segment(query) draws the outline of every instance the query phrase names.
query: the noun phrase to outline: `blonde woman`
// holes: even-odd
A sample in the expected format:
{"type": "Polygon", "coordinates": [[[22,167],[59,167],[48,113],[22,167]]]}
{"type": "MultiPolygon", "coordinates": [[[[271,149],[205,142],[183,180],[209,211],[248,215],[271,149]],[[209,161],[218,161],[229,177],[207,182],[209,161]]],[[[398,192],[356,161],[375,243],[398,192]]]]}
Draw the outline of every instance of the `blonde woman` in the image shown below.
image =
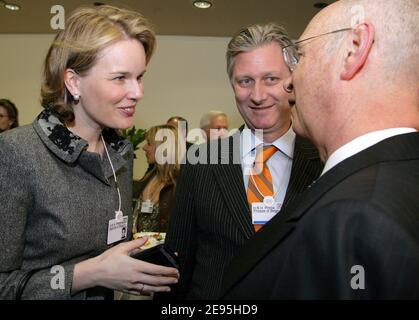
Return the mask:
{"type": "Polygon", "coordinates": [[[0,299],[103,299],[113,297],[113,289],[137,295],[170,290],[169,285],[177,282],[178,270],[151,264],[131,258],[130,254],[146,242],[147,238],[123,243],[131,224],[129,217],[132,209],[132,144],[119,138],[114,130],[132,127],[136,104],[143,96],[142,78],[154,49],[155,36],[147,21],[138,13],[109,6],[76,10],[67,20],[66,28],[58,33],[46,56],[41,94],[44,109],[31,125],[21,127],[0,134],[0,246],[2,250],[0,257],[0,299]]]}
{"type": "Polygon", "coordinates": [[[152,170],[146,174],[140,182],[138,187],[134,196],[137,200],[134,210],[134,218],[133,231],[134,233],[142,231],[167,232],[169,218],[175,192],[176,182],[180,167],[180,162],[183,158],[185,153],[185,145],[183,136],[179,134],[177,129],[170,125],[160,125],[149,128],[146,137],[146,143],[143,148],[148,163],[154,166],[152,170]]]}

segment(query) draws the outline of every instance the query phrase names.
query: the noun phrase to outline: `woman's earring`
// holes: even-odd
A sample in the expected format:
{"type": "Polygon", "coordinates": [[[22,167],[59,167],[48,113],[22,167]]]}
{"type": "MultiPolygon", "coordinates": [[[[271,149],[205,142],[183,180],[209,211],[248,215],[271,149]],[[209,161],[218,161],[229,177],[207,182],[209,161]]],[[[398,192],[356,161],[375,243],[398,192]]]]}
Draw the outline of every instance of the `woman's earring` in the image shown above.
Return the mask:
{"type": "Polygon", "coordinates": [[[79,102],[80,96],[80,95],[76,93],[77,94],[74,94],[73,98],[76,104],[79,102]]]}

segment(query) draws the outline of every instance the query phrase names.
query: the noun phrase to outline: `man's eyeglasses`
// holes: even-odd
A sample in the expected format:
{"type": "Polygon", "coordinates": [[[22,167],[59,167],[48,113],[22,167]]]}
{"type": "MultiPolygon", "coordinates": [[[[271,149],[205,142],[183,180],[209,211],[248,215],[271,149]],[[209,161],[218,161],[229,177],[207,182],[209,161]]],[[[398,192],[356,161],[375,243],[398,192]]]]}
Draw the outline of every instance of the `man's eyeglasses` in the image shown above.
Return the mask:
{"type": "Polygon", "coordinates": [[[342,28],[344,29],[340,29],[325,33],[307,38],[301,40],[295,41],[294,41],[290,44],[282,48],[283,57],[285,62],[291,71],[293,71],[298,63],[299,61],[298,49],[298,45],[302,43],[303,42],[317,38],[322,36],[340,32],[345,31],[351,30],[351,28],[342,28]]]}

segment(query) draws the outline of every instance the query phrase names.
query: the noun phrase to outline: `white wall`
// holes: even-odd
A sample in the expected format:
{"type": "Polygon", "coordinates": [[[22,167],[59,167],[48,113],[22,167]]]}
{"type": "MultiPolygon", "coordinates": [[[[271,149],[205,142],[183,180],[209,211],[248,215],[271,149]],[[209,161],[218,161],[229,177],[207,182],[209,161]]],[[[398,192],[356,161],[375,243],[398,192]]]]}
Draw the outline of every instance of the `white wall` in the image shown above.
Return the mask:
{"type": "MultiPolygon", "coordinates": [[[[185,117],[189,122],[190,128],[198,128],[201,115],[207,111],[215,109],[224,111],[230,118],[230,129],[236,128],[242,124],[241,118],[237,111],[231,87],[228,80],[225,69],[225,51],[229,38],[200,37],[158,36],[156,52],[149,65],[144,79],[145,87],[145,96],[139,103],[135,117],[135,126],[144,128],[163,123],[172,115],[179,115],[185,117]]],[[[43,61],[54,35],[0,35],[0,97],[12,100],[17,106],[20,112],[19,120],[22,125],[30,123],[42,109],[39,103],[40,81],[43,61]]],[[[134,178],[141,178],[147,166],[143,152],[139,149],[134,165],[134,178]]]]}

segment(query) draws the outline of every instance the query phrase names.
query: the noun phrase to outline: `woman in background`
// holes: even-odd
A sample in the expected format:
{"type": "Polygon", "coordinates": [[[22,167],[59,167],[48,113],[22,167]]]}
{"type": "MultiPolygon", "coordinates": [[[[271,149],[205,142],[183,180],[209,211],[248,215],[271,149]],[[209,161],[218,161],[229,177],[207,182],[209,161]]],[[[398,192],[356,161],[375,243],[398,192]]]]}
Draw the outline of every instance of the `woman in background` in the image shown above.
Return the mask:
{"type": "Polygon", "coordinates": [[[142,79],[155,45],[155,36],[147,21],[138,13],[109,6],[76,10],[66,22],[66,28],[58,33],[48,52],[45,62],[41,96],[44,109],[32,124],[0,134],[0,249],[0,299],[101,299],[113,297],[113,289],[137,295],[170,290],[169,285],[177,283],[178,273],[176,269],[155,265],[134,259],[129,256],[146,242],[146,238],[123,243],[132,222],[128,218],[132,210],[132,146],[128,141],[120,139],[114,130],[132,127],[136,104],[144,96],[142,79]]]}
{"type": "Polygon", "coordinates": [[[1,133],[7,130],[15,128],[19,126],[18,121],[18,111],[15,105],[10,100],[6,99],[0,99],[0,133],[1,133]]]}
{"type": "Polygon", "coordinates": [[[169,217],[175,192],[176,182],[180,167],[180,162],[183,158],[185,154],[185,149],[183,136],[179,135],[177,128],[167,124],[152,127],[147,131],[146,138],[146,143],[143,149],[145,153],[148,163],[154,165],[152,170],[147,173],[140,181],[134,193],[134,198],[137,199],[134,212],[133,234],[143,231],[152,232],[166,232],[168,228],[169,217]]]}

